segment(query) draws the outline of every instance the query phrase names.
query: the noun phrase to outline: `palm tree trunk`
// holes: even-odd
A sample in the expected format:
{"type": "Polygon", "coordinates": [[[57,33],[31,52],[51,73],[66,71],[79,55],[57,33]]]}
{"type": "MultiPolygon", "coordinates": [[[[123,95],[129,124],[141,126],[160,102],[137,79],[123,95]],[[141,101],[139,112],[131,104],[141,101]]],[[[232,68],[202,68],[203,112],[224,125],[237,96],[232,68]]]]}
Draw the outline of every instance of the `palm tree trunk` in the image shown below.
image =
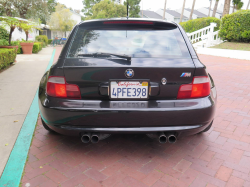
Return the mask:
{"type": "Polygon", "coordinates": [[[233,6],[233,14],[235,10],[235,3],[233,6]]]}
{"type": "Polygon", "coordinates": [[[184,0],[183,3],[182,11],[180,19],[180,24],[182,22],[183,16],[185,5],[186,0],[184,0]]]}
{"type": "Polygon", "coordinates": [[[228,14],[229,14],[230,8],[230,0],[225,0],[223,13],[222,17],[223,17],[228,14]]]}
{"type": "Polygon", "coordinates": [[[216,17],[215,16],[217,9],[219,1],[220,0],[216,0],[213,11],[212,17],[216,17]]]}
{"type": "Polygon", "coordinates": [[[208,17],[210,17],[210,13],[212,4],[212,0],[210,0],[210,5],[209,10],[208,17]]]}
{"type": "Polygon", "coordinates": [[[166,6],[167,0],[165,0],[164,8],[163,17],[163,21],[165,18],[166,6]]]}
{"type": "Polygon", "coordinates": [[[191,11],[189,20],[192,20],[193,10],[194,12],[195,1],[197,0],[193,0],[192,10],[191,11]]]}
{"type": "Polygon", "coordinates": [[[250,0],[249,1],[246,9],[249,9],[250,1],[250,0]]]}

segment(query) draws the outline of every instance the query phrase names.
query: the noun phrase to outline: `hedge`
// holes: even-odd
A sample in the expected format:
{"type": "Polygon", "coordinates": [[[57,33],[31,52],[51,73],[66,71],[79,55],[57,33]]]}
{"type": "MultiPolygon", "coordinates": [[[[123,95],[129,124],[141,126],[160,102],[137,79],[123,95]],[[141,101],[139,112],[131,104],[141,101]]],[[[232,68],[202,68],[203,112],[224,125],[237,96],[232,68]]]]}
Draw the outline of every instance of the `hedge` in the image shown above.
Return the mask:
{"type": "Polygon", "coordinates": [[[33,46],[32,54],[33,53],[37,53],[42,50],[42,47],[41,42],[35,42],[33,46]]]}
{"type": "Polygon", "coordinates": [[[23,52],[22,53],[22,48],[20,44],[20,41],[11,41],[11,46],[18,46],[17,54],[22,54],[23,52]]]}
{"type": "Polygon", "coordinates": [[[190,33],[196,31],[205,27],[209,26],[211,22],[217,23],[217,28],[216,26],[214,31],[215,31],[219,30],[221,21],[220,19],[213,17],[203,17],[205,18],[200,18],[192,20],[187,21],[185,22],[181,22],[180,24],[187,33],[190,33]]]}
{"type": "Polygon", "coordinates": [[[53,40],[51,39],[49,39],[48,42],[48,44],[51,44],[53,40]]]}
{"type": "Polygon", "coordinates": [[[222,19],[221,27],[220,29],[219,36],[224,40],[232,41],[245,42],[250,42],[250,10],[241,10],[239,11],[238,11],[229,15],[224,16],[222,19]]]}
{"type": "Polygon", "coordinates": [[[0,26],[0,40],[4,39],[8,41],[9,41],[9,33],[8,32],[4,27],[0,26]]]}
{"type": "Polygon", "coordinates": [[[16,54],[16,49],[12,49],[0,48],[0,69],[3,69],[7,67],[12,63],[15,61],[16,56],[17,52],[16,54]]]}
{"type": "Polygon", "coordinates": [[[40,36],[36,36],[35,39],[39,42],[44,42],[46,47],[48,44],[48,39],[46,35],[38,35],[40,36]]]}

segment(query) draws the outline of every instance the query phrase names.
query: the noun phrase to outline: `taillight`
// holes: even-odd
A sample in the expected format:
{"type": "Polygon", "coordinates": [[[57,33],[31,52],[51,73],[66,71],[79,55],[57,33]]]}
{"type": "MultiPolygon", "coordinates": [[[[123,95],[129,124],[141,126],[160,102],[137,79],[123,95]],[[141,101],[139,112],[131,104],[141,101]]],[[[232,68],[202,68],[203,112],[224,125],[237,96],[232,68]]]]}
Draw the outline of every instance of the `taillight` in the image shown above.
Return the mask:
{"type": "Polygon", "coordinates": [[[190,84],[181,85],[179,89],[177,99],[197,98],[204,97],[208,96],[210,93],[210,87],[209,78],[206,76],[196,76],[198,77],[194,77],[192,83],[190,84]]]}
{"type": "Polygon", "coordinates": [[[49,96],[56,97],[69,98],[80,99],[81,97],[80,91],[78,86],[76,85],[66,83],[65,79],[64,77],[54,76],[50,76],[48,79],[47,83],[46,92],[49,96]]]}

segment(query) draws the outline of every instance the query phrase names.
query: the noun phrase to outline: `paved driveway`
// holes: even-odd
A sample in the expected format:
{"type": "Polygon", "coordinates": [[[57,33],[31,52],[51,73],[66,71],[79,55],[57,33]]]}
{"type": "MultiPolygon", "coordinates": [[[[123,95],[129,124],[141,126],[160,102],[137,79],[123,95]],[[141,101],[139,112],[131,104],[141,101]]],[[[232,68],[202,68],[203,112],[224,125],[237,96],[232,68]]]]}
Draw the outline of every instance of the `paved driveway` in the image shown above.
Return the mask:
{"type": "Polygon", "coordinates": [[[218,95],[218,103],[216,115],[212,129],[209,132],[198,135],[187,137],[177,141],[175,144],[161,144],[148,138],[144,135],[114,135],[107,139],[97,144],[83,144],[78,137],[68,137],[56,134],[49,133],[43,128],[39,118],[22,181],[22,186],[38,186],[42,187],[63,186],[120,186],[154,186],[158,187],[163,186],[192,186],[196,187],[209,186],[230,186],[234,187],[241,186],[250,186],[250,72],[250,61],[200,55],[201,61],[207,65],[209,71],[213,77],[217,87],[218,95]]]}

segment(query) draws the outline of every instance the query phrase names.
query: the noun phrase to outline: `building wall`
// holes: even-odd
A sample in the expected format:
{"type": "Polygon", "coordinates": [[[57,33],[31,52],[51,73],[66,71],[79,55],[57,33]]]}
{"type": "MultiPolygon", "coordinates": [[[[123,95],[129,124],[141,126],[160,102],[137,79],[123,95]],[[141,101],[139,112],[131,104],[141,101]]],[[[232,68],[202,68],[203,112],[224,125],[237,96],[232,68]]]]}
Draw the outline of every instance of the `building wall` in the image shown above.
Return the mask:
{"type": "Polygon", "coordinates": [[[77,14],[73,13],[72,14],[71,18],[76,21],[76,25],[77,24],[81,22],[81,16],[77,14]]]}
{"type": "MultiPolygon", "coordinates": [[[[188,19],[190,17],[190,13],[192,12],[189,11],[184,9],[183,15],[187,17],[188,19]]],[[[182,12],[182,8],[175,10],[177,12],[181,14],[182,12]]],[[[193,19],[197,19],[198,16],[193,13],[192,18],[193,19]]]]}
{"type": "MultiPolygon", "coordinates": [[[[20,32],[20,30],[16,28],[12,34],[12,41],[16,41],[17,40],[21,41],[22,39],[25,40],[26,40],[26,35],[24,31],[22,29],[20,32]]],[[[33,31],[29,33],[28,40],[32,41],[36,39],[34,38],[39,35],[39,30],[35,29],[33,29],[33,31]]],[[[9,27],[5,27],[5,28],[8,32],[10,29],[9,27]]]]}
{"type": "MultiPolygon", "coordinates": [[[[208,15],[209,12],[209,9],[204,7],[203,7],[196,10],[206,15],[208,15]]],[[[223,15],[216,13],[215,17],[221,19],[221,17],[223,15]]],[[[210,18],[212,15],[213,12],[212,10],[210,11],[210,18]]],[[[212,8],[211,8],[212,9],[212,8]]]]}
{"type": "MultiPolygon", "coordinates": [[[[168,21],[174,21],[174,16],[171,15],[166,12],[165,13],[165,19],[168,21]]],[[[156,13],[157,13],[161,16],[163,16],[163,10],[161,9],[157,10],[156,13]]]]}

